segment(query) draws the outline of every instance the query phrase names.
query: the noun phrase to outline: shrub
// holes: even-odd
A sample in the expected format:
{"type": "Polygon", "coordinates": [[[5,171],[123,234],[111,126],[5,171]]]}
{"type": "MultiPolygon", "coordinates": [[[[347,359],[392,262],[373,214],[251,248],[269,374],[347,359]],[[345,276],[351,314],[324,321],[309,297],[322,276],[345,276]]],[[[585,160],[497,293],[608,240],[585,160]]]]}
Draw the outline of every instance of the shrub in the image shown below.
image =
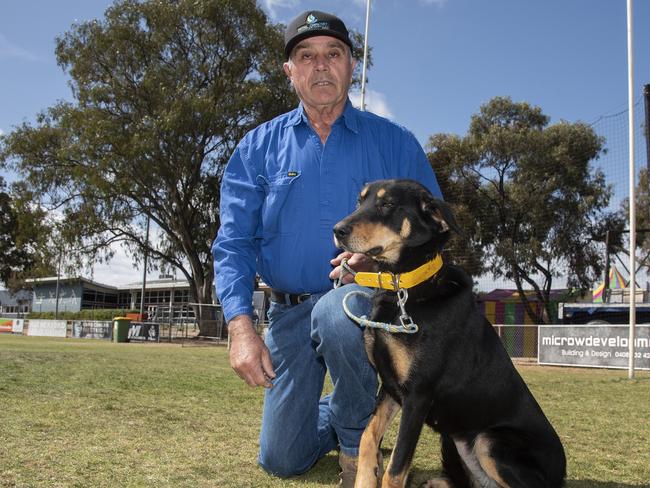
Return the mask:
{"type": "MultiPolygon", "coordinates": [[[[139,313],[139,310],[123,309],[87,309],[76,312],[59,312],[58,317],[62,320],[111,320],[118,316],[123,316],[127,313],[139,313]]],[[[55,319],[55,312],[32,312],[25,317],[28,319],[55,319]]]]}

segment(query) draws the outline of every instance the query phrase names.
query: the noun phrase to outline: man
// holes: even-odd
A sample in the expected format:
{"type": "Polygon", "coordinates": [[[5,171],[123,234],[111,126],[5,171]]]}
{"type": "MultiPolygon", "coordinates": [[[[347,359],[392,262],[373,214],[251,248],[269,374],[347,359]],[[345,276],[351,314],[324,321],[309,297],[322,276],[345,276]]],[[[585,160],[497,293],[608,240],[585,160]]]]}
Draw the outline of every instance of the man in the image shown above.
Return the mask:
{"type": "MultiPolygon", "coordinates": [[[[266,386],[260,441],[259,463],[266,471],[285,477],[303,473],[330,450],[340,448],[341,486],[353,486],[360,437],[374,407],[378,379],[366,356],[361,330],[343,314],[342,297],[359,285],[352,284],[332,290],[332,280],[339,276],[342,257],[349,257],[349,265],[356,269],[371,269],[364,255],[336,255],[331,228],[355,208],[358,193],[367,182],[383,178],[406,177],[421,181],[438,197],[440,190],[424,152],[411,133],[385,119],[353,108],[347,96],[355,64],[347,28],[338,17],[317,10],[299,14],[286,28],[284,70],[301,101],[298,108],[259,126],[243,138],[228,163],[222,182],[221,227],[213,247],[217,291],[231,336],[230,365],[249,386],[266,386]],[[253,329],[251,300],[256,271],[272,289],[268,332],[263,342],[253,329]],[[333,393],[321,399],[325,375],[328,370],[333,383],[333,393]]],[[[369,308],[369,304],[351,303],[360,310],[369,308]]]]}

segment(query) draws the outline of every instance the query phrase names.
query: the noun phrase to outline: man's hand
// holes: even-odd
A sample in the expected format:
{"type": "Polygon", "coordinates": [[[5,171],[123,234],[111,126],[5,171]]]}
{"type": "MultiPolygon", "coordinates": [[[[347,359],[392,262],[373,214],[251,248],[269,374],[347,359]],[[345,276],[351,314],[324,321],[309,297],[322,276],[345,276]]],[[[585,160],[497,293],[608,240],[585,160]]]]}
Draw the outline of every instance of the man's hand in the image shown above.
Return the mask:
{"type": "MultiPolygon", "coordinates": [[[[333,280],[337,280],[341,273],[342,268],[341,263],[343,259],[347,259],[348,266],[355,271],[372,271],[376,269],[376,264],[372,259],[361,253],[353,253],[345,251],[340,254],[335,258],[330,261],[334,268],[328,277],[333,280]]],[[[346,284],[354,282],[354,276],[348,273],[343,277],[342,284],[346,284]]]]}
{"type": "Polygon", "coordinates": [[[260,337],[254,330],[251,317],[244,315],[238,315],[228,323],[228,331],[231,339],[230,348],[230,364],[237,374],[251,387],[262,386],[269,388],[273,386],[271,381],[275,376],[269,350],[260,337]]]}

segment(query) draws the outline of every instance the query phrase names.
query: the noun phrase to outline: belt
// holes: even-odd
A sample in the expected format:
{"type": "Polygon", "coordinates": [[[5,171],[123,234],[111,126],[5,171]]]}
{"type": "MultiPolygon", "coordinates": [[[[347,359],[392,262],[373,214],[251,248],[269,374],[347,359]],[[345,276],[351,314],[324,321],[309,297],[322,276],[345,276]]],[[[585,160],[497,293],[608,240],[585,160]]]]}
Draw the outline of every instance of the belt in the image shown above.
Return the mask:
{"type": "Polygon", "coordinates": [[[271,290],[271,296],[270,294],[271,301],[281,304],[291,305],[295,306],[307,300],[312,294],[307,293],[297,294],[291,294],[282,292],[275,290],[271,290]]]}

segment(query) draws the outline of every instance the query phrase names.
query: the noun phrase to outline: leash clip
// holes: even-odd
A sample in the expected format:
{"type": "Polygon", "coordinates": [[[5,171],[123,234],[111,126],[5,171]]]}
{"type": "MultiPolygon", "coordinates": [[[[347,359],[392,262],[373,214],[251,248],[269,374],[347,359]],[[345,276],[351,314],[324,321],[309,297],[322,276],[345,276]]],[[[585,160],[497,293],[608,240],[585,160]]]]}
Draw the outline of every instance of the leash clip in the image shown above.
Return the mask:
{"type": "MultiPolygon", "coordinates": [[[[405,332],[410,333],[417,332],[419,328],[417,324],[415,324],[410,316],[406,311],[405,306],[408,299],[408,290],[403,288],[398,288],[397,291],[398,304],[401,313],[399,317],[399,321],[405,332]]],[[[399,274],[395,278],[395,283],[399,283],[399,274]]]]}
{"type": "Polygon", "coordinates": [[[340,273],[338,278],[334,281],[333,286],[336,289],[343,285],[343,278],[348,274],[356,275],[356,272],[349,266],[346,258],[341,260],[341,268],[340,273]]]}

